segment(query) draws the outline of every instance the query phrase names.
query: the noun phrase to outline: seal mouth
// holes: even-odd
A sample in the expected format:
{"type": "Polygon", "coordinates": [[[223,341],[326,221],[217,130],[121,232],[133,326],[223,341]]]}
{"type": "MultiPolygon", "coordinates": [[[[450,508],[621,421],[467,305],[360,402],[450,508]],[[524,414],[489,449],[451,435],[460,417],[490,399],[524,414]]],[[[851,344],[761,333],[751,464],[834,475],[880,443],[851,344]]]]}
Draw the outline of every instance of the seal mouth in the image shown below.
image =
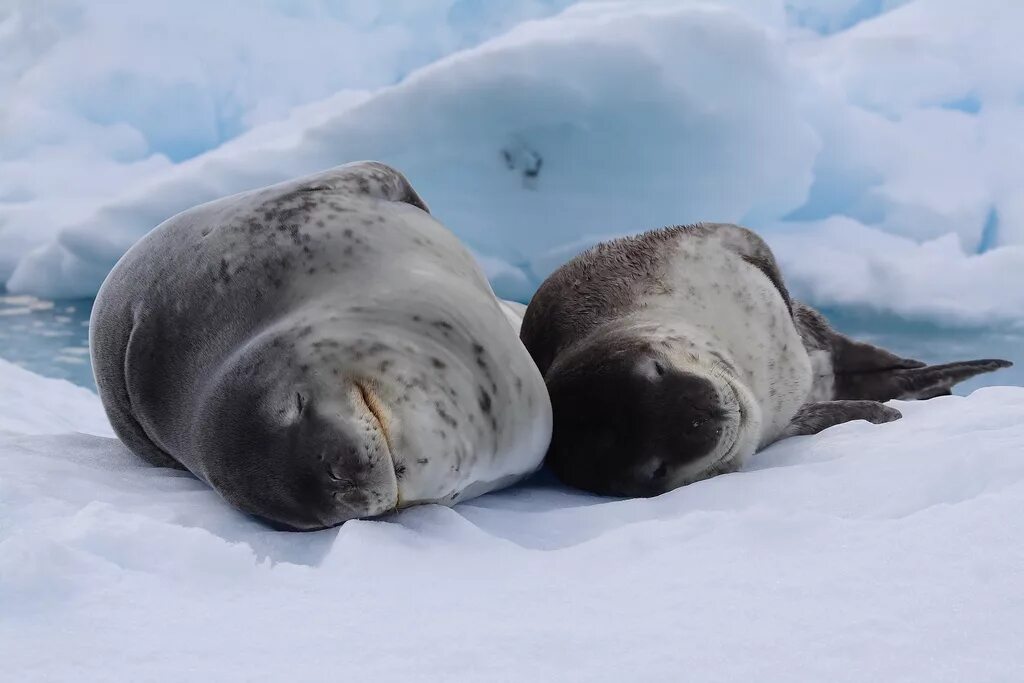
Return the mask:
{"type": "Polygon", "coordinates": [[[737,425],[733,439],[722,459],[723,462],[731,460],[735,455],[735,451],[740,441],[740,437],[748,421],[744,407],[743,401],[732,382],[727,381],[726,383],[733,395],[735,402],[735,409],[737,417],[737,425]]]}
{"type": "Polygon", "coordinates": [[[387,448],[390,458],[393,447],[391,436],[388,428],[388,420],[385,408],[376,393],[371,390],[364,382],[356,381],[355,385],[358,391],[360,398],[368,412],[373,416],[379,428],[387,446],[387,448]]]}
{"type": "Polygon", "coordinates": [[[389,422],[387,411],[379,397],[372,389],[370,382],[357,380],[353,382],[360,400],[368,413],[373,417],[385,443],[385,452],[396,480],[396,500],[395,509],[401,507],[401,491],[397,484],[398,480],[397,468],[395,464],[393,443],[391,434],[388,428],[389,422]]]}
{"type": "Polygon", "coordinates": [[[734,406],[729,406],[729,412],[730,416],[734,415],[738,417],[736,428],[728,447],[722,450],[720,455],[711,462],[703,469],[707,476],[711,476],[728,471],[733,462],[737,457],[737,453],[743,430],[748,422],[742,399],[732,382],[728,378],[722,377],[723,382],[732,393],[734,406]]]}

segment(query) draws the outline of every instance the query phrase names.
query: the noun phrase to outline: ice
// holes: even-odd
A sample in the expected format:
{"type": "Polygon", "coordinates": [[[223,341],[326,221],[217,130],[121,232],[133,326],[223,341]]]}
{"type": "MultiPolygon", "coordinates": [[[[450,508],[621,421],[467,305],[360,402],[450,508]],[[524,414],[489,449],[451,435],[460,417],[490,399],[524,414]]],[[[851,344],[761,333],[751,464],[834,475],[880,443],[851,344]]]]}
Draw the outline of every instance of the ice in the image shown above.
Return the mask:
{"type": "Polygon", "coordinates": [[[1024,388],[995,388],[918,403],[896,403],[906,418],[891,424],[848,423],[814,436],[784,440],[755,457],[748,468],[647,500],[615,500],[569,491],[545,478],[450,509],[431,505],[311,534],[273,531],[234,511],[188,473],[146,466],[111,437],[95,395],[61,381],[45,380],[0,360],[0,642],[5,671],[19,680],[162,680],[183,675],[214,680],[541,680],[836,681],[895,680],[915,682],[1015,680],[1019,673],[1024,589],[1020,572],[1024,550],[1024,438],[1024,388]]]}
{"type": "MultiPolygon", "coordinates": [[[[150,0],[142,4],[116,0],[4,0],[0,5],[0,278],[5,280],[24,252],[97,211],[123,191],[262,125],[287,119],[296,107],[324,101],[343,91],[374,89],[395,83],[416,68],[505,31],[518,22],[558,11],[571,0],[452,0],[368,2],[364,0],[226,0],[214,3],[197,0],[150,0]]],[[[163,220],[165,203],[155,197],[152,210],[141,220],[163,220]]],[[[107,231],[103,226],[93,238],[102,242],[107,231]]]]}
{"type": "Polygon", "coordinates": [[[584,229],[628,231],[714,216],[727,221],[779,216],[800,207],[810,186],[819,141],[802,112],[783,47],[747,15],[714,5],[642,3],[585,3],[546,21],[527,22],[499,37],[424,67],[400,82],[308,126],[290,143],[244,136],[159,174],[63,231],[57,240],[22,260],[8,282],[9,289],[59,296],[90,295],[119,255],[164,216],[214,197],[355,159],[377,158],[403,170],[436,215],[478,253],[517,266],[532,256],[578,238],[584,229]]]}
{"type": "Polygon", "coordinates": [[[954,234],[921,242],[866,226],[850,218],[834,217],[823,221],[805,224],[798,230],[790,228],[772,232],[769,240],[779,260],[788,285],[796,296],[821,307],[866,307],[912,319],[952,320],[964,325],[1019,328],[1024,320],[1024,288],[1012,285],[1024,272],[1024,245],[1014,245],[966,256],[954,234]]]}
{"type": "MultiPolygon", "coordinates": [[[[850,238],[832,227],[848,225],[910,239],[901,272],[918,276],[890,307],[872,281],[852,280],[844,301],[889,312],[914,311],[956,325],[982,319],[974,305],[935,306],[931,244],[943,244],[943,263],[956,273],[975,273],[981,264],[1012,265],[1024,240],[1024,68],[1017,46],[1024,8],[1012,0],[835,0],[729,0],[586,2],[567,7],[569,1],[403,3],[383,14],[363,3],[261,4],[245,14],[252,36],[215,44],[210,35],[243,14],[233,3],[211,11],[209,33],[191,31],[198,4],[159,4],[117,53],[88,59],[80,73],[68,66],[93,39],[134,20],[65,0],[48,8],[19,2],[13,15],[33,32],[6,32],[22,67],[12,116],[33,130],[0,143],[0,257],[9,290],[53,297],[93,295],[109,268],[134,241],[169,215],[202,201],[361,158],[379,158],[405,171],[436,214],[478,254],[499,295],[524,301],[549,271],[595,239],[697,220],[742,222],[765,233],[804,234],[810,252],[840,251],[850,238]],[[220,108],[165,114],[161,104],[198,85],[220,108]],[[137,52],[163,58],[131,65],[132,105],[121,103],[114,66],[137,52]],[[87,116],[84,101],[109,101],[116,123],[87,116]],[[210,51],[179,59],[174,51],[182,40],[210,51]],[[40,93],[80,92],[84,100],[52,102],[40,93]],[[302,50],[279,50],[271,38],[302,42],[302,50]],[[359,35],[339,50],[328,36],[359,35]],[[352,67],[355,53],[372,62],[370,69],[352,67]],[[103,148],[77,161],[81,146],[103,148]],[[198,78],[198,61],[212,66],[198,78]],[[6,160],[3,149],[22,150],[6,160]]],[[[1008,267],[971,284],[972,297],[1003,321],[1019,315],[1018,302],[1005,291],[1022,289],[1021,272],[1008,267]]],[[[804,275],[820,263],[796,263],[808,300],[833,300],[835,283],[804,275]]]]}
{"type": "Polygon", "coordinates": [[[41,377],[6,360],[0,359],[0,432],[23,435],[62,434],[78,432],[102,436],[113,436],[112,430],[95,393],[64,380],[41,377]]]}

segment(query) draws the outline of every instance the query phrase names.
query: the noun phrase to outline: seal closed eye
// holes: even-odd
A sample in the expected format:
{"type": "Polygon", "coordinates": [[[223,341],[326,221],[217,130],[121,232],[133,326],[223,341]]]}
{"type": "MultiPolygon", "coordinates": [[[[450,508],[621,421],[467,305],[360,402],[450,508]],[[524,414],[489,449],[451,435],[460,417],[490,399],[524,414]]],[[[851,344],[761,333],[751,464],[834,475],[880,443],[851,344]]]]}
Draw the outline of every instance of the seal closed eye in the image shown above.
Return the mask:
{"type": "Polygon", "coordinates": [[[554,428],[546,463],[566,483],[605,495],[649,496],[740,467],[757,450],[783,437],[811,433],[857,418],[880,423],[900,418],[899,412],[880,403],[892,399],[919,399],[945,394],[958,382],[1011,364],[1002,360],[978,360],[930,366],[848,338],[833,330],[818,312],[790,297],[770,249],[754,232],[733,224],[703,224],[672,227],[597,245],[555,271],[539,288],[524,317],[520,336],[544,376],[552,401],[554,428]]]}

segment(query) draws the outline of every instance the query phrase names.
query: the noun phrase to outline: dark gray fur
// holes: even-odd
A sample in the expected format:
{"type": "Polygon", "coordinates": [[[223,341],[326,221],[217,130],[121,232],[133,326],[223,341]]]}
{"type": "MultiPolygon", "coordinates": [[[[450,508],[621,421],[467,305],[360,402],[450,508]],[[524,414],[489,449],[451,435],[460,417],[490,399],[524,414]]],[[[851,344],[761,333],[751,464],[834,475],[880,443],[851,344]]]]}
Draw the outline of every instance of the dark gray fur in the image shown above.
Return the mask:
{"type": "Polygon", "coordinates": [[[668,260],[672,258],[675,241],[688,235],[705,236],[717,231],[722,235],[724,247],[737,253],[749,264],[763,273],[774,285],[791,311],[792,304],[773,255],[766,243],[751,230],[730,224],[702,224],[673,226],[599,244],[565,264],[546,279],[532,299],[525,315],[521,335],[543,375],[562,351],[583,339],[594,329],[631,311],[640,297],[663,286],[663,274],[668,260]]]}
{"type": "MultiPolygon", "coordinates": [[[[138,455],[156,466],[185,468],[171,453],[185,451],[193,446],[191,399],[210,378],[207,374],[220,358],[236,349],[263,321],[273,317],[273,309],[290,305],[264,293],[281,289],[298,263],[305,261],[309,268],[335,268],[339,265],[317,257],[315,248],[330,232],[308,225],[308,212],[322,201],[315,194],[326,189],[324,183],[312,183],[283,194],[271,188],[252,191],[249,196],[266,196],[260,217],[232,212],[239,195],[211,202],[167,221],[142,239],[124,256],[96,299],[90,327],[90,346],[97,386],[117,435],[138,455]],[[211,259],[198,248],[176,250],[171,243],[187,239],[202,224],[202,239],[217,231],[226,246],[247,245],[245,260],[211,259]],[[150,242],[166,244],[160,261],[132,258],[132,254],[150,249],[150,242]],[[198,289],[207,293],[201,298],[182,299],[182,292],[198,289]],[[194,337],[195,329],[206,330],[201,340],[194,337]]],[[[411,204],[425,211],[427,207],[404,177],[383,164],[363,164],[333,179],[331,190],[338,195],[338,216],[348,212],[342,198],[348,194],[411,204]]],[[[351,237],[353,254],[368,247],[351,237]]]]}
{"type": "MultiPolygon", "coordinates": [[[[679,243],[690,238],[717,238],[711,243],[734,252],[769,279],[788,309],[808,353],[825,352],[830,362],[830,374],[815,379],[815,387],[824,396],[811,395],[782,436],[814,433],[831,426],[859,418],[878,423],[899,419],[899,412],[880,403],[893,399],[924,399],[949,393],[954,384],[974,376],[1012,365],[1006,360],[980,360],[928,366],[919,361],[899,357],[883,349],[851,339],[833,330],[822,315],[810,307],[791,299],[771,250],[759,236],[747,229],[725,223],[670,227],[599,244],[558,269],[542,284],[530,304],[522,324],[521,337],[551,388],[576,375],[580,367],[597,367],[604,363],[606,324],[632,313],[642,296],[667,291],[667,267],[675,260],[679,243]]],[[[649,353],[642,340],[634,341],[639,353],[649,353]]],[[[559,430],[559,411],[555,408],[555,444],[559,430]]],[[[667,293],[685,298],[687,292],[667,293]]]]}

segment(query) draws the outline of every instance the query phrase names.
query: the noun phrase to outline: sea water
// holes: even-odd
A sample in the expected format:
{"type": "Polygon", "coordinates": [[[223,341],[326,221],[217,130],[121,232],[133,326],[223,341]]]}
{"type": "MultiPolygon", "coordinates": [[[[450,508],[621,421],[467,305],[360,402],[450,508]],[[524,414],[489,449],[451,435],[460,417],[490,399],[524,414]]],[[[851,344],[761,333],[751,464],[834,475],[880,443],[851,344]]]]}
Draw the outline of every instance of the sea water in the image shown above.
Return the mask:
{"type": "MultiPolygon", "coordinates": [[[[884,347],[898,354],[931,363],[937,363],[976,358],[1004,358],[1015,362],[1015,367],[982,376],[957,386],[956,393],[966,394],[983,385],[1024,385],[1024,330],[1011,328],[978,328],[946,327],[933,323],[908,320],[865,310],[827,309],[823,311],[836,328],[852,336],[884,347]]],[[[66,379],[76,384],[95,390],[88,353],[88,328],[92,299],[50,301],[27,296],[0,295],[0,356],[41,375],[66,379]]]]}
{"type": "Polygon", "coordinates": [[[0,295],[0,357],[44,376],[66,379],[76,384],[95,390],[90,363],[88,343],[88,328],[93,299],[53,301],[27,296],[0,295]]]}

